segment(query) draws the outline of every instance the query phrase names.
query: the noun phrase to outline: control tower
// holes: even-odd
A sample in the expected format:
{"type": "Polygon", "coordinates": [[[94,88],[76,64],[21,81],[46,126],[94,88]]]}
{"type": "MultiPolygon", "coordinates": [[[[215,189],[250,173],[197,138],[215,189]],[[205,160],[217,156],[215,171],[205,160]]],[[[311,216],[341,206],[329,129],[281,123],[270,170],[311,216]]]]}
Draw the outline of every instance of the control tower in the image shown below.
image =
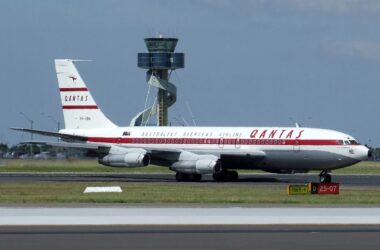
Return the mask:
{"type": "Polygon", "coordinates": [[[153,115],[157,115],[157,126],[168,126],[168,108],[176,102],[177,93],[175,85],[169,82],[170,72],[180,68],[184,68],[184,53],[174,53],[178,40],[177,38],[166,38],[160,37],[156,38],[146,38],[144,39],[148,52],[138,53],[138,67],[147,70],[147,80],[148,84],[158,88],[157,101],[150,107],[141,112],[133,118],[130,125],[133,126],[139,126],[143,124],[153,115]]]}

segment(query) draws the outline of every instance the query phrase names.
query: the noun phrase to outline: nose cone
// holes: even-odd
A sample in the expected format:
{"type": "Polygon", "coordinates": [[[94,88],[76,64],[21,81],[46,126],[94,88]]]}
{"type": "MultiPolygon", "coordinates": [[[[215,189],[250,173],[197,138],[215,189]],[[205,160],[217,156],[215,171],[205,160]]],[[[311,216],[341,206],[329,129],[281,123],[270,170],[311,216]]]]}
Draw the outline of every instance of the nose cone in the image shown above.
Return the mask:
{"type": "Polygon", "coordinates": [[[357,150],[357,159],[358,159],[362,161],[368,160],[372,155],[372,153],[370,149],[365,146],[360,146],[357,150]]]}

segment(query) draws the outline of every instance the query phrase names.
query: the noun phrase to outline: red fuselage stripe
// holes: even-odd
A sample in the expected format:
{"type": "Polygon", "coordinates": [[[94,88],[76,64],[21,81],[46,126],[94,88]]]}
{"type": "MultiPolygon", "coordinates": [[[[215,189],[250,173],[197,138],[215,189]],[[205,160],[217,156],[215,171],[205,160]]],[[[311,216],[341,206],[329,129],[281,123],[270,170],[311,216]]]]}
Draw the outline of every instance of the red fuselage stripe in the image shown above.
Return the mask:
{"type": "Polygon", "coordinates": [[[97,109],[99,108],[95,105],[71,105],[72,106],[67,105],[66,106],[62,106],[63,109],[97,109]]]}
{"type": "Polygon", "coordinates": [[[71,92],[78,91],[88,91],[88,89],[86,88],[60,88],[60,90],[59,88],[60,92],[69,92],[73,91],[71,92]]]}
{"type": "Polygon", "coordinates": [[[99,137],[89,137],[88,140],[90,142],[105,143],[136,144],[190,144],[213,145],[268,145],[279,146],[283,145],[318,146],[345,146],[340,144],[338,140],[307,140],[285,139],[233,139],[201,138],[121,138],[99,137]]]}

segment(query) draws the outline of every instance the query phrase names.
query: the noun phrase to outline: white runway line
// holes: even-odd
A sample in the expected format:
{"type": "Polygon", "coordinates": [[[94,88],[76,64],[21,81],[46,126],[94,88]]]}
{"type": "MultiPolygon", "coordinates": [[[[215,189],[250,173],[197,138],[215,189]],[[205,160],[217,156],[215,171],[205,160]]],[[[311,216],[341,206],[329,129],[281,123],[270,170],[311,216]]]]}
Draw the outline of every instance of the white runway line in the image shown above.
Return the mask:
{"type": "Polygon", "coordinates": [[[380,224],[380,208],[292,208],[288,207],[264,208],[244,208],[238,207],[222,208],[218,207],[214,208],[157,208],[151,207],[115,208],[111,207],[98,208],[34,208],[4,207],[0,209],[0,225],[214,225],[286,225],[303,225],[308,224],[327,225],[336,224],[340,225],[349,224],[380,224]]]}
{"type": "Polygon", "coordinates": [[[102,193],[106,192],[107,193],[111,192],[115,192],[119,193],[123,191],[122,190],[120,186],[110,186],[108,187],[86,187],[84,191],[84,193],[102,193]]]}

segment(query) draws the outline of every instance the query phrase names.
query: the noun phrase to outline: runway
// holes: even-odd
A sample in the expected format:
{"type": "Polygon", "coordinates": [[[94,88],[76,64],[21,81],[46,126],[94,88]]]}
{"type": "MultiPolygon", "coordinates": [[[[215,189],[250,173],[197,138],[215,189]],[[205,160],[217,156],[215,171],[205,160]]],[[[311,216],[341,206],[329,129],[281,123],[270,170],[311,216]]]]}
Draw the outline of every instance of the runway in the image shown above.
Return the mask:
{"type": "Polygon", "coordinates": [[[77,207],[42,207],[38,206],[26,207],[12,206],[0,207],[0,226],[40,226],[44,225],[55,226],[90,225],[187,225],[380,225],[380,207],[289,207],[285,206],[273,207],[250,207],[228,206],[210,206],[206,207],[200,206],[181,207],[133,206],[105,206],[93,207],[89,206],[77,207]]]}
{"type": "Polygon", "coordinates": [[[344,250],[363,249],[377,249],[380,244],[380,226],[374,226],[296,226],[278,226],[274,227],[262,226],[95,226],[86,226],[48,227],[44,226],[32,227],[0,227],[0,249],[27,249],[31,250],[44,249],[80,249],[84,250],[105,249],[282,249],[286,250],[301,249],[319,250],[324,249],[340,249],[344,250]]]}
{"type": "Polygon", "coordinates": [[[47,208],[35,207],[0,207],[0,249],[290,249],[342,249],[346,250],[355,249],[378,249],[380,242],[380,208],[300,208],[288,207],[266,208],[218,207],[183,207],[179,208],[149,207],[91,207],[47,208]]]}
{"type": "MultiPolygon", "coordinates": [[[[0,182],[19,182],[23,181],[34,182],[44,182],[48,181],[63,182],[153,182],[178,183],[175,179],[173,174],[149,173],[0,173],[0,182]]],[[[264,185],[286,185],[292,183],[297,183],[318,182],[318,174],[298,174],[294,175],[278,174],[240,174],[238,182],[227,182],[231,185],[237,185],[241,184],[248,185],[255,185],[259,184],[264,185]]],[[[380,175],[363,175],[341,174],[332,174],[333,181],[348,186],[365,186],[380,187],[380,175]]],[[[200,183],[217,185],[217,182],[214,182],[211,175],[205,175],[200,183]]]]}

